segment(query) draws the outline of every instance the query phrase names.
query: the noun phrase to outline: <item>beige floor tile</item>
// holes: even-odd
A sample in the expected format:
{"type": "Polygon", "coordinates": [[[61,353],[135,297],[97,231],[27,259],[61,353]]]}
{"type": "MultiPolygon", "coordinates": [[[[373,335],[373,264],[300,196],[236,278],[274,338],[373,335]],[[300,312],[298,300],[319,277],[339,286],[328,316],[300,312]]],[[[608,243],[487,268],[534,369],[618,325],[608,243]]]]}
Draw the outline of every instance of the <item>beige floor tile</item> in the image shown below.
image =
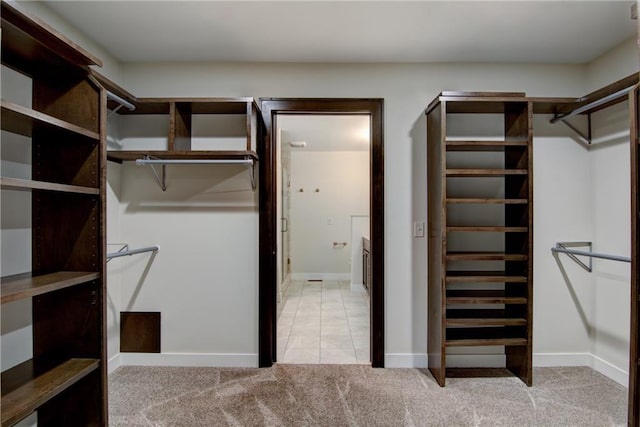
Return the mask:
{"type": "Polygon", "coordinates": [[[283,363],[302,364],[312,363],[315,364],[320,363],[320,353],[316,350],[292,349],[286,351],[283,358],[283,363]]]}
{"type": "Polygon", "coordinates": [[[321,350],[320,357],[320,363],[337,364],[354,364],[358,363],[357,358],[353,349],[351,350],[321,350]]]}
{"type": "Polygon", "coordinates": [[[347,350],[353,350],[354,348],[352,340],[349,336],[322,336],[320,342],[320,350],[330,350],[334,349],[347,350]]]}
{"type": "Polygon", "coordinates": [[[288,339],[287,346],[287,350],[294,349],[312,349],[319,350],[321,341],[319,334],[317,335],[312,335],[304,336],[306,335],[296,336],[292,336],[288,339]]]}
{"type": "Polygon", "coordinates": [[[348,327],[346,326],[323,326],[321,330],[321,336],[350,336],[350,332],[348,327]]]}

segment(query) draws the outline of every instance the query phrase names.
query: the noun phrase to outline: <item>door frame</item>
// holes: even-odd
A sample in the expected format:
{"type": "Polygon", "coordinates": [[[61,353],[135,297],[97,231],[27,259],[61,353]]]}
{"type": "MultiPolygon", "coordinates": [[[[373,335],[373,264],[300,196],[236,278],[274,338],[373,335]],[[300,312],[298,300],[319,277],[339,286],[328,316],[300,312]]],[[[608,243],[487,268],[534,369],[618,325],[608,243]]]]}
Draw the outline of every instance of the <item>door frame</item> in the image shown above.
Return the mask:
{"type": "Polygon", "coordinates": [[[277,279],[277,263],[276,208],[277,204],[275,140],[276,118],[278,114],[301,115],[317,114],[336,115],[369,115],[371,128],[370,167],[370,229],[372,281],[370,292],[370,333],[371,363],[373,367],[384,367],[384,132],[383,125],[384,99],[338,98],[260,98],[260,102],[265,131],[263,144],[258,147],[260,184],[259,193],[259,270],[258,359],[259,367],[269,367],[276,361],[277,353],[277,279]]]}

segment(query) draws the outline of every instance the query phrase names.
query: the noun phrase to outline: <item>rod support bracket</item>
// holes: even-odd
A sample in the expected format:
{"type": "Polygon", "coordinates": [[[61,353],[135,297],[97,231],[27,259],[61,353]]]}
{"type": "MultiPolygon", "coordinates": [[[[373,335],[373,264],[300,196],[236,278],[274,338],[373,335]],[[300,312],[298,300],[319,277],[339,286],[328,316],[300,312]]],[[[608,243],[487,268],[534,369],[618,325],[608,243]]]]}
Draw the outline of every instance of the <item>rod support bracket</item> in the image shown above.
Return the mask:
{"type": "MultiPolygon", "coordinates": [[[[161,167],[161,177],[153,164],[149,163],[148,165],[151,169],[153,173],[156,180],[163,191],[167,191],[166,182],[166,165],[162,164],[161,167]]],[[[143,160],[158,160],[151,156],[145,155],[143,160]]]]}
{"type": "MultiPolygon", "coordinates": [[[[588,241],[583,242],[556,242],[556,248],[563,249],[565,250],[570,248],[581,247],[586,247],[588,252],[591,253],[592,251],[592,242],[588,241]]],[[[588,265],[578,258],[574,254],[565,252],[565,254],[580,266],[588,272],[592,272],[593,266],[592,261],[592,257],[589,257],[588,265]]]]}

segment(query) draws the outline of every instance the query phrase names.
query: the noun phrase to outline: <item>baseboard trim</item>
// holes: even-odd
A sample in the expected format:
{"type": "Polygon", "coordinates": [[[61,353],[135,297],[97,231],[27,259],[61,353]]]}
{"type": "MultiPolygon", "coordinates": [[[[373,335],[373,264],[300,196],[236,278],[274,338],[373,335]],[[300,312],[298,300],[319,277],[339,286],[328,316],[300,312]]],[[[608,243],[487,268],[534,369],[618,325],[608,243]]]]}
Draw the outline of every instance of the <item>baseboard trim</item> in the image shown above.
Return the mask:
{"type": "Polygon", "coordinates": [[[587,366],[592,367],[592,355],[589,353],[537,353],[533,355],[533,367],[558,367],[581,366],[587,366]]]}
{"type": "Polygon", "coordinates": [[[309,272],[307,273],[291,273],[291,280],[350,280],[351,276],[350,273],[315,273],[309,272]]]}
{"type": "Polygon", "coordinates": [[[628,372],[624,370],[619,368],[595,355],[591,355],[592,359],[592,368],[597,371],[616,382],[625,387],[629,387],[629,376],[628,372]]]}
{"type": "Polygon", "coordinates": [[[211,353],[120,353],[121,366],[162,366],[185,367],[249,367],[253,368],[258,366],[258,358],[257,354],[211,353]]]}
{"type": "Polygon", "coordinates": [[[394,354],[388,353],[385,356],[385,368],[427,368],[427,355],[423,353],[398,353],[394,354]]]}
{"type": "Polygon", "coordinates": [[[121,366],[122,366],[122,362],[121,353],[118,353],[109,359],[107,364],[107,368],[108,374],[112,373],[121,366]]]}
{"type": "MultiPolygon", "coordinates": [[[[599,357],[589,353],[535,353],[533,357],[533,367],[556,367],[587,366],[591,368],[623,386],[628,387],[628,372],[615,366],[599,357]]],[[[447,366],[456,368],[477,367],[505,367],[505,356],[500,354],[455,354],[447,356],[447,366]]],[[[385,366],[389,368],[427,368],[427,355],[420,353],[386,353],[385,358],[385,366]]]]}

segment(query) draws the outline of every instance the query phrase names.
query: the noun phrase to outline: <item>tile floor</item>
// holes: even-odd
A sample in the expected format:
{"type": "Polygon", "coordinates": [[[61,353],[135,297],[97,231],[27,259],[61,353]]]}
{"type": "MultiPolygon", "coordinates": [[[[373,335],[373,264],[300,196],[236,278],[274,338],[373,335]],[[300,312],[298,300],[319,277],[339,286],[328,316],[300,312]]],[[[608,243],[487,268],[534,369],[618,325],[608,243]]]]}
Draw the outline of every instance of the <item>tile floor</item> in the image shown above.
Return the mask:
{"type": "Polygon", "coordinates": [[[278,361],[285,363],[300,364],[370,364],[369,297],[364,289],[352,291],[350,281],[325,281],[321,282],[293,281],[287,289],[279,306],[277,356],[278,361]]]}

